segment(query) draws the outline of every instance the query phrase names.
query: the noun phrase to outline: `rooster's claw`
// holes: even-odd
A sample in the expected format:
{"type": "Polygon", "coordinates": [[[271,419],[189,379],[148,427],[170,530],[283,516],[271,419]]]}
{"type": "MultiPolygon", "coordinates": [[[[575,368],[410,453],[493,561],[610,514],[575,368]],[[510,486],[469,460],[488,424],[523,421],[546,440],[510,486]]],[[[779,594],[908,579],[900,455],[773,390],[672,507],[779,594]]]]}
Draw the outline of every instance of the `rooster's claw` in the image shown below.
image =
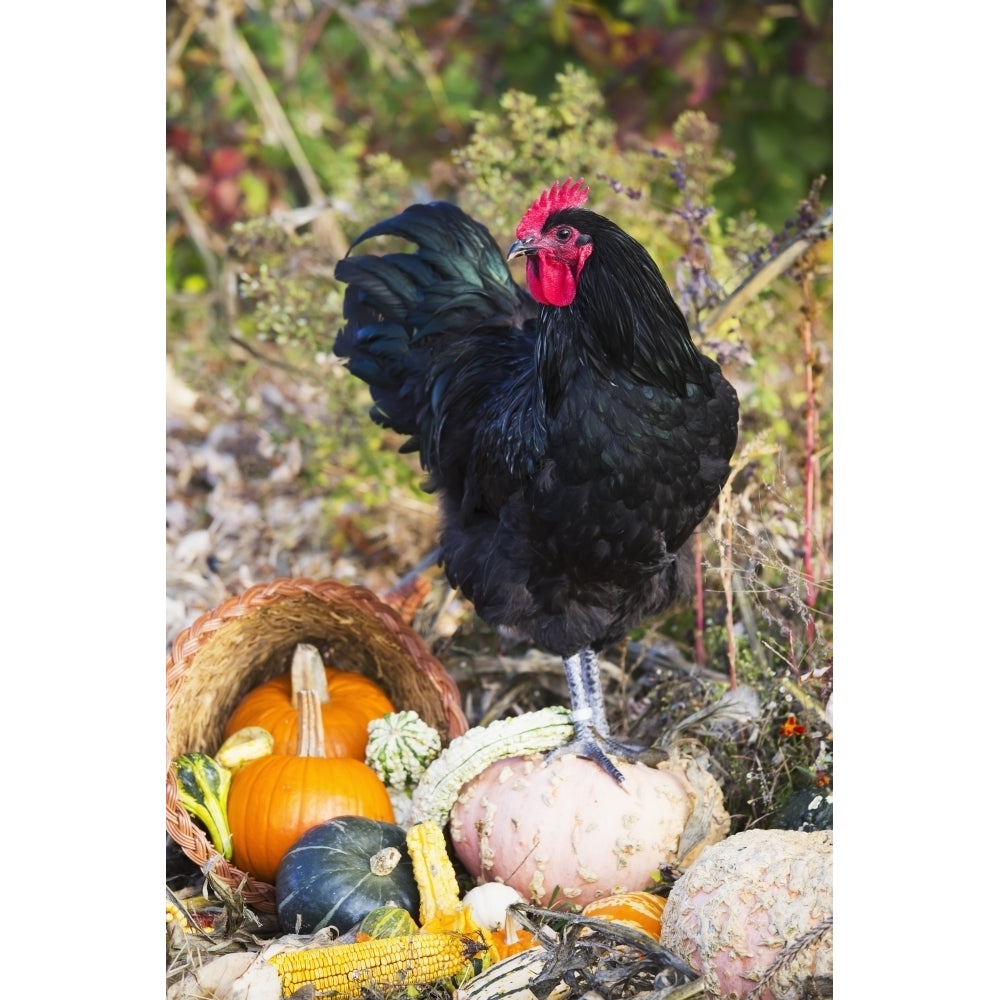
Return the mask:
{"type": "Polygon", "coordinates": [[[569,742],[551,751],[546,758],[547,764],[568,753],[591,760],[598,765],[619,784],[624,783],[624,776],[611,760],[609,754],[633,764],[644,748],[627,744],[599,735],[595,730],[591,729],[580,732],[569,742]]]}

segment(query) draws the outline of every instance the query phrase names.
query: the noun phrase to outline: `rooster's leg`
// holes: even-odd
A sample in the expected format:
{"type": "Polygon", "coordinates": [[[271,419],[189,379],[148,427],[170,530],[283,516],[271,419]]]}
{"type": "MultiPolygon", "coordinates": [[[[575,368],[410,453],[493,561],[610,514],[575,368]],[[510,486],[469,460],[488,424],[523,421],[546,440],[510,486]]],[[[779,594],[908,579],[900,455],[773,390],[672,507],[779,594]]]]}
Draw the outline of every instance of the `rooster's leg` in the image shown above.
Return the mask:
{"type": "Polygon", "coordinates": [[[630,761],[635,761],[639,749],[619,742],[610,738],[605,708],[597,655],[588,647],[564,659],[564,666],[569,688],[572,720],[575,733],[574,740],[550,753],[550,759],[565,753],[572,753],[594,761],[620,784],[623,780],[623,775],[607,756],[609,752],[630,761]]]}
{"type": "Polygon", "coordinates": [[[594,730],[600,735],[609,738],[610,732],[606,715],[599,659],[594,650],[589,647],[585,647],[573,658],[579,661],[583,687],[583,693],[585,702],[592,712],[594,730]]]}

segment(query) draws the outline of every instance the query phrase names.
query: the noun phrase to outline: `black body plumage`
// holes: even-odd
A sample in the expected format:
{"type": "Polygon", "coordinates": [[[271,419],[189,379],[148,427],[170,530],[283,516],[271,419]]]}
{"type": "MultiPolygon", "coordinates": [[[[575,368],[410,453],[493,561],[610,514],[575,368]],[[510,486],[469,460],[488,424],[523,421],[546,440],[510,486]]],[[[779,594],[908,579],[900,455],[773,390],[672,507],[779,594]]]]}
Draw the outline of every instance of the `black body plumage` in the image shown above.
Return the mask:
{"type": "Polygon", "coordinates": [[[415,205],[361,234],[356,245],[378,235],[395,235],[416,244],[415,252],[349,256],[337,264],[336,277],[347,284],[343,325],[333,349],[372,388],[372,419],[407,435],[428,474],[427,487],[440,497],[442,561],[446,574],[489,624],[529,639],[539,647],[567,658],[620,640],[643,620],[664,610],[677,594],[680,582],[679,551],[711,508],[729,474],[737,436],[738,400],[716,363],[697,351],[681,313],[649,254],[614,223],[581,207],[562,210],[551,217],[590,235],[594,246],[568,307],[541,306],[513,281],[504,257],[486,229],[449,203],[415,205]]]}
{"type": "Polygon", "coordinates": [[[442,559],[449,580],[469,598],[485,621],[527,637],[541,648],[565,656],[618,641],[644,619],[663,610],[677,594],[677,553],[712,506],[727,477],[737,434],[738,398],[715,362],[696,351],[682,315],[647,252],[615,224],[585,209],[568,209],[557,215],[593,236],[594,250],[580,276],[576,298],[567,308],[540,306],[514,282],[502,254],[487,230],[449,203],[418,204],[364,232],[355,245],[377,235],[394,235],[417,243],[416,252],[348,257],[338,264],[335,277],[347,283],[344,324],[333,349],[372,388],[372,419],[409,436],[428,474],[427,487],[440,495],[442,559]]]}

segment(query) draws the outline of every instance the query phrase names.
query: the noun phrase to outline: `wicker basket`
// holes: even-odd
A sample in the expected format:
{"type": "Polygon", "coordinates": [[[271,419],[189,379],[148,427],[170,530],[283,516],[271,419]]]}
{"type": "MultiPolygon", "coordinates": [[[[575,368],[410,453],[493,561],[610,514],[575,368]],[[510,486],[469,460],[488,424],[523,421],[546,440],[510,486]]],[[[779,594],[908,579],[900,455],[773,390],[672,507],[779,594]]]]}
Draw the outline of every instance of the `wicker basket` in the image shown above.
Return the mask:
{"type": "Polygon", "coordinates": [[[364,588],[346,586],[331,580],[281,579],[252,587],[204,615],[176,638],[166,664],[166,829],[189,859],[241,892],[245,903],[264,912],[274,912],[274,888],[235,868],[220,855],[178,801],[176,780],[169,763],[181,753],[198,751],[213,754],[222,741],[226,721],[240,699],[252,688],[289,669],[296,644],[306,642],[317,647],[327,665],[364,674],[382,686],[397,710],[411,709],[440,732],[444,744],[468,728],[455,684],[415,632],[405,625],[395,610],[364,588]]]}

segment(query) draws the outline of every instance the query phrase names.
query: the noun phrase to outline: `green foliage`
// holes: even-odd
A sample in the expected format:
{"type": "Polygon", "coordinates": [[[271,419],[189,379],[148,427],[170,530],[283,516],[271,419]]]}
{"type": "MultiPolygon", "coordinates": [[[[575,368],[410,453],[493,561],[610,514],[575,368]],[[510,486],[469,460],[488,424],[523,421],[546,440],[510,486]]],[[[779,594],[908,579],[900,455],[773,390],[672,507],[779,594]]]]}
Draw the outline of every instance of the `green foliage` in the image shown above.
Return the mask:
{"type": "MultiPolygon", "coordinates": [[[[228,263],[235,269],[242,315],[238,324],[244,336],[281,345],[298,345],[315,352],[328,353],[332,345],[332,332],[339,325],[342,290],[332,276],[337,256],[317,228],[294,230],[287,223],[271,217],[261,217],[233,224],[226,250],[228,263]]],[[[384,153],[363,158],[351,179],[343,182],[349,197],[365,203],[376,219],[399,210],[409,176],[404,166],[384,153]]],[[[346,228],[352,237],[371,221],[367,219],[349,222],[346,228]]]]}
{"type": "Polygon", "coordinates": [[[247,313],[237,320],[237,326],[248,339],[265,340],[281,345],[297,344],[320,351],[319,334],[329,339],[329,332],[339,313],[340,295],[332,276],[332,259],[319,248],[314,232],[296,233],[266,217],[233,224],[228,249],[228,258],[236,271],[239,298],[247,313]]]}
{"type": "Polygon", "coordinates": [[[728,0],[710,5],[681,4],[673,0],[627,0],[617,5],[619,15],[629,18],[635,27],[630,36],[645,39],[654,57],[632,62],[624,80],[608,95],[613,106],[627,97],[647,108],[660,104],[672,118],[682,110],[674,104],[680,94],[686,105],[698,107],[721,125],[723,143],[735,151],[739,169],[719,190],[719,201],[730,214],[751,206],[774,227],[784,222],[786,209],[819,174],[831,175],[832,65],[832,0],[803,0],[798,4],[762,5],[739,0],[728,0]]]}
{"type": "MultiPolygon", "coordinates": [[[[704,5],[622,0],[603,3],[537,0],[500,6],[477,0],[456,7],[441,0],[408,5],[373,4],[371,9],[278,0],[256,0],[237,17],[234,29],[247,40],[326,192],[345,198],[358,175],[357,164],[366,153],[385,152],[404,162],[413,176],[446,176],[451,149],[467,143],[480,117],[513,90],[539,98],[551,91],[568,66],[588,73],[608,112],[604,121],[620,148],[677,147],[670,126],[686,110],[701,110],[721,128],[721,142],[735,153],[736,170],[718,186],[718,202],[728,215],[750,206],[774,228],[786,221],[789,208],[819,173],[831,177],[831,92],[832,6],[828,0],[766,6],[733,0],[704,5]]],[[[168,41],[186,40],[168,66],[167,115],[173,136],[168,143],[200,177],[211,177],[210,155],[218,146],[238,147],[246,156],[250,173],[267,168],[266,192],[272,203],[301,201],[298,179],[268,113],[246,86],[246,69],[239,70],[211,5],[200,21],[186,6],[170,4],[167,13],[168,41]]],[[[256,213],[266,189],[259,186],[246,197],[242,219],[256,213]]],[[[590,113],[570,95],[558,107],[567,116],[590,113]]],[[[541,161],[535,164],[535,178],[547,176],[541,161]]]]}
{"type": "Polygon", "coordinates": [[[495,232],[512,233],[525,207],[533,201],[549,177],[553,181],[572,176],[592,177],[613,155],[614,127],[604,113],[603,101],[594,80],[584,72],[569,67],[557,77],[557,87],[546,103],[534,95],[513,89],[500,97],[497,110],[474,113],[472,134],[467,144],[454,154],[463,204],[471,214],[488,222],[495,232]]]}

